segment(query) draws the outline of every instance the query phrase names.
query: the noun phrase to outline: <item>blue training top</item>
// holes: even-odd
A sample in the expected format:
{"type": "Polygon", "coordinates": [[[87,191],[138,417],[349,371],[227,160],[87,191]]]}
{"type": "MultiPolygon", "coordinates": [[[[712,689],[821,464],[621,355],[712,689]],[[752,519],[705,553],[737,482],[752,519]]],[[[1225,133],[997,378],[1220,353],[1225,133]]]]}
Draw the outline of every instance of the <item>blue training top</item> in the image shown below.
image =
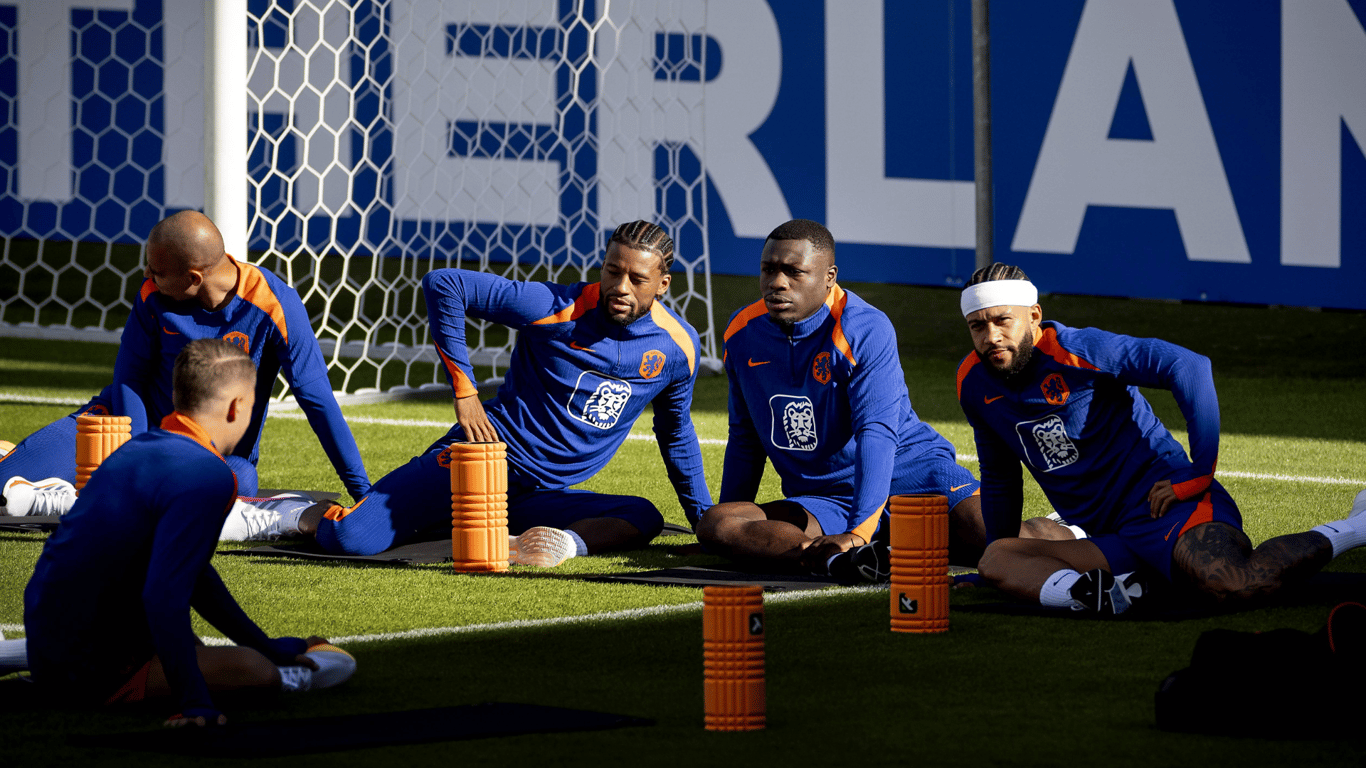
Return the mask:
{"type": "Polygon", "coordinates": [[[653,404],[654,428],[668,475],[688,520],[694,524],[711,504],[700,451],[690,412],[700,346],[695,330],[660,301],[654,301],[649,313],[627,326],[616,324],[599,309],[599,283],[560,284],[510,281],[499,276],[457,269],[430,271],[422,280],[432,333],[456,399],[477,394],[465,340],[466,316],[496,322],[519,331],[503,384],[483,407],[508,448],[508,462],[545,489],[560,489],[582,482],[600,471],[618,450],[648,402],[653,404]]]}
{"type": "Polygon", "coordinates": [[[1035,350],[1025,368],[1007,381],[990,374],[975,352],[963,359],[957,374],[959,403],[975,433],[980,462],[982,507],[989,540],[1017,535],[1023,505],[1020,462],[1027,466],[1057,512],[1067,521],[1094,535],[1117,531],[1128,518],[1148,515],[1146,497],[1156,482],[1169,479],[1181,500],[1192,499],[1208,490],[1217,461],[1220,423],[1217,398],[1209,358],[1164,341],[1123,336],[1095,329],[1073,329],[1049,320],[1035,336],[1035,350]],[[1187,421],[1193,461],[1158,419],[1138,390],[1139,386],[1170,390],[1187,421]]]}
{"type": "Polygon", "coordinates": [[[281,371],[348,493],[358,500],[368,491],[370,484],[357,445],[332,392],[323,356],[300,298],[293,289],[269,271],[233,260],[240,272],[235,293],[224,308],[210,312],[194,300],[175,302],[158,292],[152,279],[145,280],[121,337],[112,387],[113,412],[131,417],[134,436],[172,412],[172,374],[176,356],[189,341],[201,338],[221,338],[243,348],[257,366],[256,401],[248,431],[232,454],[257,464],[262,429],[274,383],[281,371]]]}
{"type": "Polygon", "coordinates": [[[754,501],[767,457],[778,472],[785,496],[848,494],[852,485],[853,507],[849,512],[847,532],[880,511],[887,499],[895,472],[914,463],[928,451],[938,448],[953,457],[953,446],[915,415],[910,400],[897,350],[896,335],[887,316],[851,292],[835,285],[818,311],[787,330],[771,319],[762,300],[735,312],[724,335],[724,364],[730,386],[730,421],[720,501],[754,501]]]}
{"type": "MultiPolygon", "coordinates": [[[[181,712],[213,708],[209,693],[197,662],[195,636],[191,628],[190,608],[238,644],[270,653],[271,641],[239,607],[210,563],[225,516],[236,498],[236,479],[202,428],[190,418],[175,411],[163,420],[161,429],[140,433],[108,457],[93,475],[58,528],[47,540],[24,594],[24,618],[31,667],[35,682],[77,690],[126,680],[155,653],[159,657],[181,712]]],[[[93,690],[102,696],[114,690],[93,690]]]]}

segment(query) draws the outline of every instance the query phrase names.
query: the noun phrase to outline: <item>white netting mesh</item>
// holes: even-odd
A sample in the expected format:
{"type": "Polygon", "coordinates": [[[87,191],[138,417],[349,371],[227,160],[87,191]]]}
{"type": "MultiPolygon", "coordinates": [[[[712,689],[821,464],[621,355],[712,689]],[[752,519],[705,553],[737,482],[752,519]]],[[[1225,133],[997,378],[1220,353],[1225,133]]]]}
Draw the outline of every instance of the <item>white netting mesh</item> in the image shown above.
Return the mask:
{"type": "MultiPolygon", "coordinates": [[[[443,383],[427,333],[419,280],[430,269],[454,265],[519,278],[589,280],[610,229],[624,220],[647,218],[666,226],[678,243],[671,302],[700,330],[704,357],[715,358],[707,251],[702,94],[710,62],[703,2],[574,2],[570,0],[297,0],[289,2],[248,1],[250,259],[278,273],[303,295],[339,388],[349,392],[443,383]]],[[[164,17],[132,0],[56,0],[0,9],[0,86],[7,70],[17,72],[3,129],[18,136],[18,158],[0,158],[7,184],[0,208],[8,223],[0,272],[0,333],[62,337],[84,327],[108,336],[122,326],[140,278],[140,244],[154,223],[172,210],[203,207],[203,8],[197,3],[164,3],[164,17]]],[[[496,365],[513,341],[502,329],[472,321],[469,338],[478,365],[496,365]]]]}

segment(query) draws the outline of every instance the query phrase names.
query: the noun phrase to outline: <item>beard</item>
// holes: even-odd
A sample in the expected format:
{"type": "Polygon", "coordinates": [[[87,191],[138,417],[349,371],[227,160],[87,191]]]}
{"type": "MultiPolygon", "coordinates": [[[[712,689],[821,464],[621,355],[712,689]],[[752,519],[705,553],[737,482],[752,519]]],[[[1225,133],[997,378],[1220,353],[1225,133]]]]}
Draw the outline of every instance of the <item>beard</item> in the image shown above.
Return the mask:
{"type": "Polygon", "coordinates": [[[1014,351],[1010,364],[1004,369],[998,368],[979,352],[976,353],[990,375],[1003,380],[1008,380],[1014,377],[1027,366],[1031,359],[1034,348],[1032,334],[1027,333],[1014,351]]]}
{"type": "Polygon", "coordinates": [[[653,299],[625,313],[619,314],[613,312],[610,308],[609,300],[605,297],[600,302],[600,309],[611,322],[623,327],[629,326],[650,312],[653,304],[653,299]]]}

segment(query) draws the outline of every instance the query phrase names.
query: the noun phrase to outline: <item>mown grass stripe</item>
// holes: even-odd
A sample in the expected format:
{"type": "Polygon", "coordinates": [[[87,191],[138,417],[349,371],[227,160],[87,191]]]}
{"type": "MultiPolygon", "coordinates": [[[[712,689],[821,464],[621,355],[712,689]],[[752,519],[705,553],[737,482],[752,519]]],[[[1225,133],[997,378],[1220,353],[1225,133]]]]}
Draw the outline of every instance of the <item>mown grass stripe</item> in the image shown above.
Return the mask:
{"type": "MultiPolygon", "coordinates": [[[[471,625],[413,629],[401,631],[329,638],[332,644],[349,645],[497,631],[631,620],[673,614],[700,611],[703,605],[700,600],[688,603],[652,606],[591,614],[541,619],[517,620],[471,625]]],[[[887,584],[840,587],[823,587],[765,594],[765,604],[772,604],[887,590],[887,584]]],[[[217,646],[233,645],[232,641],[220,637],[206,636],[201,639],[206,645],[217,646]]],[[[0,632],[23,633],[24,627],[20,624],[0,624],[0,632]]]]}

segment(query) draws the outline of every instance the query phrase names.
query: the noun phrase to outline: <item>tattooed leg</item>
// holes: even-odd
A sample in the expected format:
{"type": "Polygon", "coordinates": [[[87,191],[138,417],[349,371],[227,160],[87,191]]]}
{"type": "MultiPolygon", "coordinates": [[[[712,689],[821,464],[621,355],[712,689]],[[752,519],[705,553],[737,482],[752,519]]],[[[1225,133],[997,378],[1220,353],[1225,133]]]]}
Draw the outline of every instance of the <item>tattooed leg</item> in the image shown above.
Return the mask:
{"type": "Polygon", "coordinates": [[[1180,538],[1173,552],[1173,574],[1191,588],[1220,602],[1227,600],[1250,600],[1268,597],[1286,585],[1294,583],[1318,571],[1332,559],[1332,548],[1326,536],[1312,531],[1281,536],[1268,540],[1254,550],[1245,532],[1225,523],[1211,522],[1197,526],[1180,538]]]}

